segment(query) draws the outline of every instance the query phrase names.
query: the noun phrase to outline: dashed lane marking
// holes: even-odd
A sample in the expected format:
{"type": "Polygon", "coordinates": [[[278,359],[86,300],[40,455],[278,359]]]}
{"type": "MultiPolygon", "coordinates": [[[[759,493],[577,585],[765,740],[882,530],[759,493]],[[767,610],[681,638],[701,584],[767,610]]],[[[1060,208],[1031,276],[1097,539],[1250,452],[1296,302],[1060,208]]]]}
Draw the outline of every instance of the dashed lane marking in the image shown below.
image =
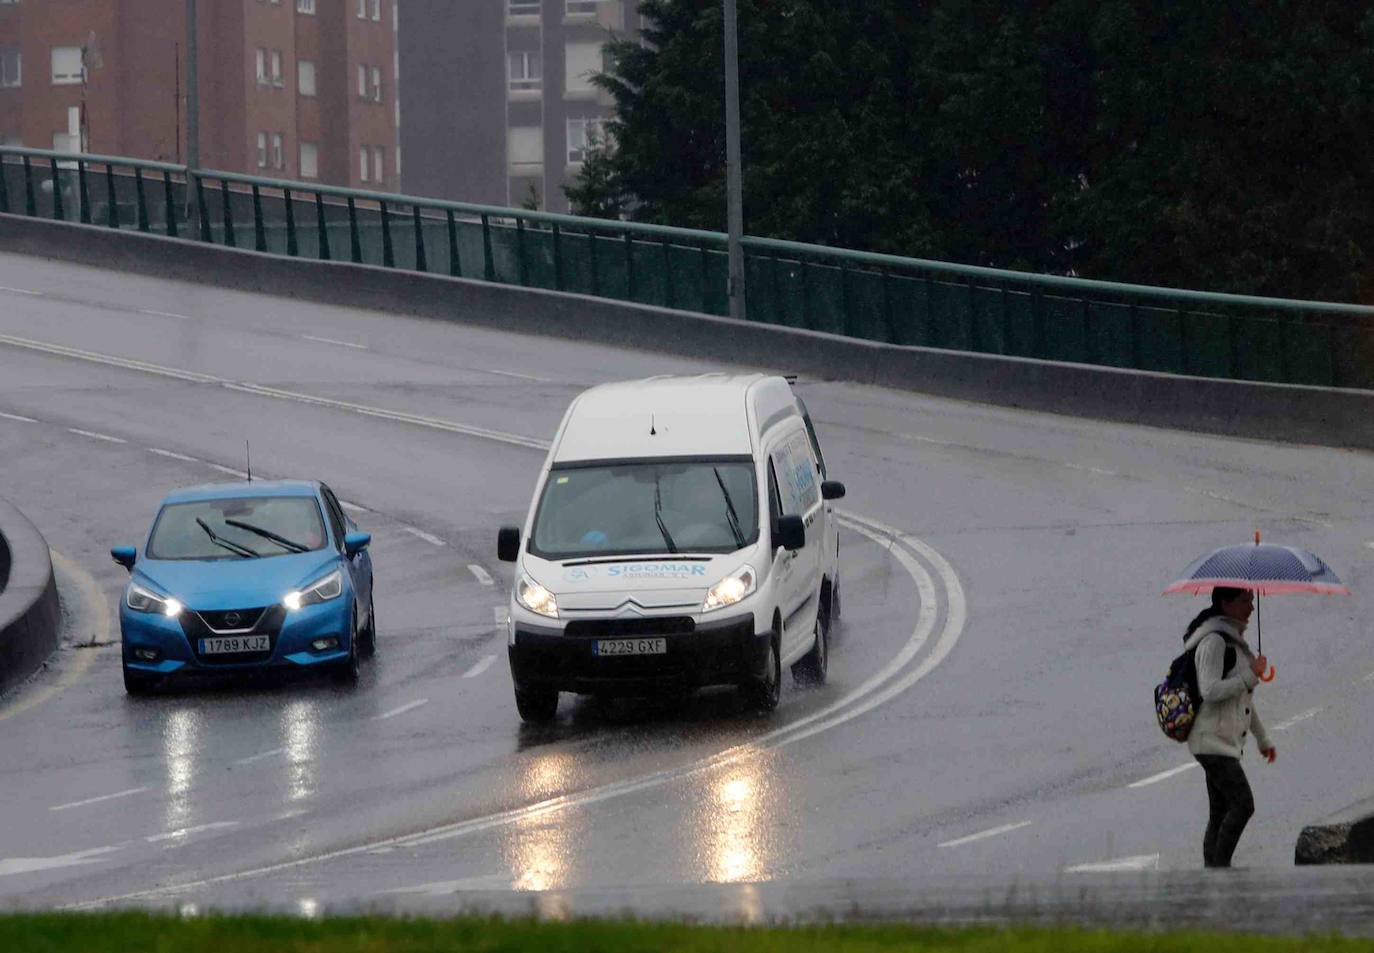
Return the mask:
{"type": "Polygon", "coordinates": [[[369,350],[367,345],[325,337],[309,335],[301,335],[302,339],[309,341],[328,344],[358,350],[369,350]]]}
{"type": "Polygon", "coordinates": [[[1157,870],[1159,866],[1160,854],[1137,855],[1100,862],[1086,863],[1064,867],[1064,873],[1092,873],[1111,872],[1157,870]]]}
{"type": "Polygon", "coordinates": [[[205,464],[212,469],[225,474],[230,475],[242,480],[247,478],[247,473],[236,469],[212,463],[205,464]]]}
{"type": "Polygon", "coordinates": [[[486,373],[494,375],[535,382],[546,383],[552,383],[552,380],[547,378],[513,372],[490,369],[481,369],[486,373]]]}
{"type": "Polygon", "coordinates": [[[380,721],[390,719],[428,704],[429,699],[423,698],[411,702],[379,715],[375,716],[374,721],[380,721]]]}
{"type": "Polygon", "coordinates": [[[1311,719],[1321,712],[1322,708],[1316,707],[1302,712],[1274,726],[1273,731],[1284,731],[1295,726],[1300,723],[1311,719]]]}
{"type": "Polygon", "coordinates": [[[128,789],[115,793],[97,796],[81,800],[58,805],[51,806],[47,809],[52,812],[63,811],[132,796],[146,792],[150,790],[147,786],[128,789]]]}
{"type": "Polygon", "coordinates": [[[174,452],[159,448],[149,447],[148,452],[164,457],[186,462],[198,463],[202,462],[197,458],[187,455],[174,452]]]}
{"type": "Polygon", "coordinates": [[[239,821],[221,821],[208,823],[166,832],[156,835],[145,837],[145,841],[149,843],[158,843],[168,841],[179,841],[195,834],[203,833],[215,830],[223,830],[239,826],[239,821]]]}
{"type": "Polygon", "coordinates": [[[234,765],[242,766],[251,764],[284,754],[288,750],[284,747],[280,747],[235,760],[234,765]]]}
{"type": "Polygon", "coordinates": [[[355,512],[365,513],[370,512],[366,507],[349,501],[339,500],[340,504],[344,509],[355,512]]]}
{"type": "Polygon", "coordinates": [[[1009,833],[1030,826],[1033,822],[1028,820],[1020,822],[1008,824],[940,843],[937,847],[944,848],[960,846],[1009,833]]]}
{"type": "Polygon", "coordinates": [[[44,297],[46,293],[37,291],[6,286],[0,286],[0,291],[36,297],[44,297]]]}
{"type": "Polygon", "coordinates": [[[128,440],[97,432],[93,432],[77,428],[66,428],[70,433],[81,436],[115,444],[126,444],[128,440]]]}
{"type": "Polygon", "coordinates": [[[485,672],[496,660],[496,655],[487,655],[471,667],[463,674],[462,678],[473,678],[478,676],[485,672]]]}
{"type": "Polygon", "coordinates": [[[13,421],[27,423],[39,423],[36,419],[31,418],[20,415],[0,412],[0,418],[7,419],[13,421]]]}
{"type": "Polygon", "coordinates": [[[1063,466],[1067,469],[1078,471],[1091,473],[1096,475],[1116,477],[1121,475],[1119,472],[1108,469],[1092,466],[1070,463],[1065,463],[1063,466]]]}
{"type": "Polygon", "coordinates": [[[1200,766],[1197,762],[1190,762],[1128,784],[1129,789],[1143,788],[1165,780],[1200,766]]]}
{"type": "Polygon", "coordinates": [[[401,526],[402,530],[435,546],[442,547],[447,545],[446,541],[438,537],[417,528],[409,526],[401,526]]]}
{"type": "Polygon", "coordinates": [[[182,314],[157,310],[151,309],[139,309],[139,313],[150,316],[171,318],[182,320],[192,320],[189,316],[182,314]]]}
{"type": "Polygon", "coordinates": [[[481,566],[477,564],[469,564],[467,567],[481,585],[486,586],[492,586],[494,583],[492,576],[481,566]]]}
{"type": "Polygon", "coordinates": [[[0,876],[38,872],[88,864],[100,861],[105,855],[122,849],[126,845],[120,844],[91,849],[52,857],[34,858],[10,858],[0,859],[0,876]]]}

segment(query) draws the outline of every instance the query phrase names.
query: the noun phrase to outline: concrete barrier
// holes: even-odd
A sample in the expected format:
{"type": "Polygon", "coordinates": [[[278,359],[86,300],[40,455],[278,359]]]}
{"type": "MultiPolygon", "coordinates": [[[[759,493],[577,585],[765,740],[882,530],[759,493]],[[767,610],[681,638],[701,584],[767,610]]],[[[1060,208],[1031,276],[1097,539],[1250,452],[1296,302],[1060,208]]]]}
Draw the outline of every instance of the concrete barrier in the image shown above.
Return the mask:
{"type": "Polygon", "coordinates": [[[0,550],[4,551],[3,561],[8,565],[8,579],[0,591],[0,692],[7,690],[33,673],[56,648],[61,624],[61,612],[48,545],[36,528],[15,507],[0,499],[0,550]]]}
{"type": "Polygon", "coordinates": [[[589,341],[899,389],[930,395],[1068,415],[1269,440],[1374,449],[1374,391],[1310,387],[1212,379],[887,344],[595,298],[360,265],[290,258],[160,237],[9,215],[0,217],[0,250],[221,287],[297,298],[320,303],[404,313],[517,332],[589,341]]]}
{"type": "Polygon", "coordinates": [[[1299,865],[1330,864],[1363,864],[1374,863],[1374,797],[1360,802],[1303,829],[1297,841],[1295,851],[1295,863],[1299,865]]]}

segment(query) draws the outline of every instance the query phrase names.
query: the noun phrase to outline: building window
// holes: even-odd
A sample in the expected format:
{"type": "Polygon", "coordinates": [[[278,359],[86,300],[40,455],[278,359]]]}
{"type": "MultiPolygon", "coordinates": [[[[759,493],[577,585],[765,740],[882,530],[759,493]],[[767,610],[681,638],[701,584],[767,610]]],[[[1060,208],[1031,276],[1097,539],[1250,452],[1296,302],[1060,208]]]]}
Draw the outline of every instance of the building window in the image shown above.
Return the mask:
{"type": "Polygon", "coordinates": [[[585,161],[590,151],[605,143],[605,120],[598,118],[567,119],[568,164],[579,164],[585,161]]]}
{"type": "Polygon", "coordinates": [[[69,106],[66,111],[66,121],[67,127],[65,132],[53,133],[53,151],[74,154],[84,151],[81,130],[81,111],[79,106],[69,106]]]}
{"type": "MultiPolygon", "coordinates": [[[[365,19],[367,14],[367,0],[356,0],[356,15],[358,19],[365,19]]],[[[364,180],[366,180],[366,176],[364,176],[364,180]]]]}
{"type": "Polygon", "coordinates": [[[565,14],[570,17],[577,16],[594,16],[598,13],[599,0],[566,0],[565,7],[565,14]]]}
{"type": "Polygon", "coordinates": [[[357,68],[357,88],[359,99],[367,99],[367,70],[366,66],[360,64],[357,68]]]}
{"type": "Polygon", "coordinates": [[[317,95],[316,84],[316,70],[315,63],[311,61],[298,60],[298,95],[312,97],[317,95]]]}
{"type": "Polygon", "coordinates": [[[316,4],[315,0],[296,0],[296,9],[298,13],[312,15],[316,14],[316,4]]]}
{"type": "Polygon", "coordinates": [[[530,126],[528,127],[511,127],[508,132],[508,150],[510,170],[514,174],[528,174],[543,166],[543,127],[530,126]]]}
{"type": "Polygon", "coordinates": [[[267,85],[269,81],[267,71],[267,50],[259,47],[256,51],[256,80],[258,85],[267,85]]]}
{"type": "Polygon", "coordinates": [[[271,55],[271,81],[273,86],[278,87],[283,87],[282,55],[281,51],[273,49],[271,55]]]}
{"type": "Polygon", "coordinates": [[[586,94],[594,93],[596,88],[591,81],[593,77],[603,71],[604,64],[601,42],[571,42],[566,45],[565,66],[565,92],[586,94]]]}
{"type": "Polygon", "coordinates": [[[300,149],[299,173],[302,178],[313,179],[318,177],[318,148],[316,144],[302,143],[300,149]]]}
{"type": "Polygon", "coordinates": [[[17,88],[22,86],[22,59],[20,50],[0,50],[0,88],[17,88]]]}
{"type": "Polygon", "coordinates": [[[268,163],[267,135],[264,131],[257,133],[257,164],[258,168],[266,168],[268,163]]]}
{"type": "Polygon", "coordinates": [[[383,98],[382,89],[382,70],[378,67],[370,67],[370,99],[374,102],[381,103],[383,98]]]}
{"type": "Polygon", "coordinates": [[[541,11],[541,0],[508,0],[508,15],[512,17],[525,16],[538,16],[541,11]]]}
{"type": "Polygon", "coordinates": [[[82,51],[80,47],[72,46],[68,47],[53,47],[51,53],[51,80],[53,85],[80,84],[84,79],[84,73],[82,51]]]}
{"type": "Polygon", "coordinates": [[[508,53],[509,75],[509,88],[513,91],[539,91],[542,85],[542,69],[540,52],[535,51],[525,51],[508,53]]]}
{"type": "Polygon", "coordinates": [[[369,182],[369,151],[367,146],[360,146],[359,151],[359,173],[360,181],[365,182],[369,182]]]}
{"type": "Polygon", "coordinates": [[[284,158],[283,135],[280,133],[272,133],[272,163],[274,168],[281,169],[285,168],[284,158]]]}
{"type": "Polygon", "coordinates": [[[381,18],[381,0],[371,0],[371,20],[380,22],[381,18]]]}
{"type": "Polygon", "coordinates": [[[381,183],[385,181],[384,163],[385,149],[379,146],[373,147],[373,175],[376,182],[381,183]]]}

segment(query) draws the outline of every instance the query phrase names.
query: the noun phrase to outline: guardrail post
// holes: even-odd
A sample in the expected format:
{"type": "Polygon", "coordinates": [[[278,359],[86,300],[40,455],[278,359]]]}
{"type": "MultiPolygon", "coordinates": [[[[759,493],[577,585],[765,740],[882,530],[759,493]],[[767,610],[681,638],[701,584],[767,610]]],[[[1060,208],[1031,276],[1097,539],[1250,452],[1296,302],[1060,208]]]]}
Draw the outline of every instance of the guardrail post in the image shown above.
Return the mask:
{"type": "Polygon", "coordinates": [[[83,224],[91,224],[91,220],[89,208],[89,195],[86,164],[83,160],[77,159],[78,175],[79,205],[79,221],[83,224]]]}
{"type": "Polygon", "coordinates": [[[294,201],[290,189],[283,189],[283,195],[285,210],[285,219],[287,235],[287,255],[293,257],[298,256],[299,249],[295,223],[294,208],[294,201]]]}
{"type": "Polygon", "coordinates": [[[1031,297],[1033,332],[1032,357],[1045,359],[1047,352],[1046,327],[1043,296],[1038,290],[1032,290],[1031,297]]]}
{"type": "MultiPolygon", "coordinates": [[[[773,298],[773,307],[772,311],[773,323],[786,326],[786,311],[784,307],[784,298],[779,277],[779,272],[781,268],[781,257],[776,253],[771,256],[770,281],[773,298]]],[[[752,308],[748,313],[753,314],[752,308]]]]}
{"type": "Polygon", "coordinates": [[[134,170],[136,186],[137,218],[137,227],[140,232],[147,233],[150,229],[149,218],[145,196],[144,185],[140,167],[135,166],[134,170]]]}
{"type": "Polygon", "coordinates": [[[328,261],[332,259],[327,226],[325,206],[323,202],[323,194],[318,189],[315,193],[315,199],[317,218],[318,256],[320,260],[328,261]]]}
{"type": "Polygon", "coordinates": [[[675,292],[673,280],[671,246],[671,238],[665,238],[662,243],[663,253],[664,275],[665,306],[669,308],[675,308],[675,292]]]}
{"type": "Polygon", "coordinates": [[[979,330],[977,316],[977,289],[976,280],[971,277],[966,280],[966,285],[968,292],[968,322],[967,326],[969,349],[975,352],[984,353],[981,340],[982,336],[979,330]]]}
{"type": "Polygon", "coordinates": [[[1297,383],[1290,380],[1290,369],[1288,365],[1287,354],[1289,336],[1286,332],[1291,325],[1285,320],[1282,314],[1275,315],[1278,322],[1279,334],[1278,360],[1279,366],[1279,378],[1282,383],[1297,383]]]}
{"type": "Polygon", "coordinates": [[[1129,319],[1131,343],[1131,359],[1133,368],[1139,370],[1142,363],[1141,354],[1138,311],[1137,305],[1132,301],[1129,306],[1129,319]]]}
{"type": "Polygon", "coordinates": [[[107,206],[107,226],[117,230],[120,226],[118,212],[118,199],[113,168],[112,164],[106,163],[107,206]]]}
{"type": "Polygon", "coordinates": [[[1181,305],[1176,311],[1178,317],[1179,323],[1180,367],[1180,373],[1187,374],[1189,370],[1188,350],[1187,346],[1186,313],[1181,305]]]}
{"type": "Polygon", "coordinates": [[[169,170],[163,170],[163,176],[165,211],[165,229],[168,237],[176,238],[178,234],[171,174],[169,170]]]}
{"type": "Polygon", "coordinates": [[[1326,325],[1328,342],[1328,349],[1331,372],[1330,377],[1330,386],[1337,387],[1342,386],[1340,381],[1339,366],[1337,362],[1337,340],[1336,327],[1333,323],[1326,325]]]}
{"type": "Polygon", "coordinates": [[[881,276],[882,305],[883,313],[883,325],[886,337],[887,343],[897,343],[897,333],[892,311],[892,304],[891,283],[892,279],[890,269],[883,267],[880,272],[881,276]]]}
{"type": "Polygon", "coordinates": [[[590,264],[590,294],[599,297],[600,289],[597,244],[598,236],[596,229],[588,229],[590,264]]]}
{"type": "Polygon", "coordinates": [[[924,340],[920,341],[923,346],[939,346],[934,343],[937,337],[935,330],[934,299],[934,281],[928,274],[924,279],[925,292],[926,322],[924,340]]]}
{"type": "Polygon", "coordinates": [[[701,283],[701,289],[700,311],[704,313],[710,313],[708,305],[709,281],[709,250],[706,242],[700,242],[699,247],[699,267],[701,283]]]}
{"type": "Polygon", "coordinates": [[[390,216],[387,201],[380,201],[380,214],[383,244],[383,265],[388,268],[395,267],[394,250],[390,228],[390,216]]]}
{"type": "Polygon", "coordinates": [[[222,214],[224,229],[224,244],[228,247],[236,247],[236,237],[233,220],[231,196],[227,180],[221,180],[221,188],[222,214]]]}
{"type": "Polygon", "coordinates": [[[1086,297],[1081,298],[1082,328],[1085,363],[1097,363],[1094,359],[1094,348],[1092,344],[1090,310],[1090,300],[1086,297]]]}
{"type": "Polygon", "coordinates": [[[355,201],[352,196],[347,196],[347,204],[350,232],[351,259],[353,263],[358,264],[362,263],[363,259],[360,236],[357,218],[355,201]]]}
{"type": "Polygon", "coordinates": [[[517,274],[518,283],[522,286],[527,285],[526,249],[524,221],[523,217],[516,217],[517,274]]]}
{"type": "Polygon", "coordinates": [[[198,174],[193,176],[195,182],[196,204],[199,222],[200,240],[207,243],[213,242],[209,219],[207,203],[205,198],[203,178],[198,174]]]}
{"type": "Polygon", "coordinates": [[[850,312],[850,297],[848,287],[849,270],[846,260],[840,259],[840,266],[841,320],[841,334],[848,336],[852,326],[850,312]]]}
{"type": "Polygon", "coordinates": [[[25,189],[26,214],[30,217],[36,217],[37,213],[36,205],[32,180],[32,169],[30,158],[26,155],[22,157],[22,163],[24,171],[25,189]]]}
{"type": "Polygon", "coordinates": [[[267,252],[267,247],[264,216],[263,212],[260,187],[256,182],[251,185],[254,216],[255,250],[259,252],[267,252]]]}
{"type": "Polygon", "coordinates": [[[495,281],[495,271],[489,215],[485,212],[480,215],[482,230],[484,258],[484,279],[489,282],[495,281]]]}
{"type": "Polygon", "coordinates": [[[812,310],[810,296],[809,268],[806,259],[798,254],[798,266],[801,289],[802,308],[800,326],[809,329],[811,325],[812,310]]]}
{"type": "Polygon", "coordinates": [[[416,269],[421,272],[428,272],[427,257],[422,227],[421,211],[419,205],[413,205],[412,207],[415,235],[416,269]]]}
{"type": "Polygon", "coordinates": [[[555,288],[560,291],[564,290],[564,279],[561,246],[561,230],[558,222],[552,222],[553,261],[555,276],[555,288]]]}
{"type": "Polygon", "coordinates": [[[5,171],[4,156],[0,154],[0,213],[7,214],[10,212],[10,203],[5,171]]]}
{"type": "Polygon", "coordinates": [[[53,197],[53,220],[65,221],[65,210],[62,195],[62,187],[56,158],[50,158],[50,168],[53,197]]]}
{"type": "Polygon", "coordinates": [[[1238,353],[1238,344],[1234,326],[1237,319],[1234,314],[1228,311],[1226,315],[1228,366],[1228,378],[1237,379],[1239,374],[1240,365],[1238,353]]]}
{"type": "Polygon", "coordinates": [[[635,283],[633,257],[633,234],[627,230],[624,236],[626,279],[626,299],[632,302],[635,298],[635,283]]]}
{"type": "Polygon", "coordinates": [[[446,214],[449,248],[449,265],[450,275],[454,277],[461,277],[461,263],[455,214],[452,209],[447,209],[446,214]]]}
{"type": "Polygon", "coordinates": [[[1001,294],[1002,316],[1002,346],[1000,354],[1012,354],[1011,343],[1012,339],[1009,297],[1010,291],[1004,282],[1000,287],[1001,294]]]}

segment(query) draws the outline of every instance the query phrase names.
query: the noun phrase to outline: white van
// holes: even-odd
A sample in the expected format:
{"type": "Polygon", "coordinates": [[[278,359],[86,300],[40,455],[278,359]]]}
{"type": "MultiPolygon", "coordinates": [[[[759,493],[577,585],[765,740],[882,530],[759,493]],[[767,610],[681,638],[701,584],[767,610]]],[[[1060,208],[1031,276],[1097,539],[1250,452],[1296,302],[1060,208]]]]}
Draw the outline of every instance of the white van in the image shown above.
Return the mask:
{"type": "Polygon", "coordinates": [[[508,650],[518,712],[528,722],[552,720],[560,692],[646,695],[711,685],[738,685],[753,708],[770,711],[779,703],[782,665],[790,665],[797,680],[822,682],[826,677],[830,621],[839,609],[838,537],[831,503],[846,493],[843,484],[826,480],[823,458],[805,406],[782,376],[712,374],[695,377],[666,377],[598,386],[578,396],[568,409],[545,462],[524,527],[500,530],[498,556],[516,564],[508,620],[508,650]]]}

